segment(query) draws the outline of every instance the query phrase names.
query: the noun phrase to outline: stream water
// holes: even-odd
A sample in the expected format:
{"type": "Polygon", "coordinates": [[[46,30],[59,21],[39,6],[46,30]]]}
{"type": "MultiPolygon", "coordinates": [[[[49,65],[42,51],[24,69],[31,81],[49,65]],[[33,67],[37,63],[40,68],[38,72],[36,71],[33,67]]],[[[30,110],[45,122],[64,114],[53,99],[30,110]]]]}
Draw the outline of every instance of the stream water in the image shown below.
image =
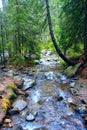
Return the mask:
{"type": "Polygon", "coordinates": [[[69,93],[68,89],[65,89],[70,86],[74,86],[74,81],[71,79],[69,79],[64,75],[62,73],[63,68],[62,67],[60,61],[55,54],[52,54],[51,51],[43,51],[40,62],[36,67],[36,70],[31,67],[31,68],[27,74],[23,74],[20,72],[22,74],[20,74],[25,80],[30,78],[31,79],[36,81],[36,83],[33,87],[26,90],[26,92],[28,95],[27,97],[23,97],[21,98],[26,98],[25,100],[28,102],[27,107],[24,109],[18,114],[11,116],[10,117],[13,124],[14,124],[13,127],[9,128],[4,127],[0,130],[86,130],[86,128],[84,126],[83,120],[78,113],[77,114],[71,106],[69,105],[74,103],[72,102],[75,102],[75,99],[72,94],[69,93]],[[30,120],[28,119],[31,118],[30,120]]]}

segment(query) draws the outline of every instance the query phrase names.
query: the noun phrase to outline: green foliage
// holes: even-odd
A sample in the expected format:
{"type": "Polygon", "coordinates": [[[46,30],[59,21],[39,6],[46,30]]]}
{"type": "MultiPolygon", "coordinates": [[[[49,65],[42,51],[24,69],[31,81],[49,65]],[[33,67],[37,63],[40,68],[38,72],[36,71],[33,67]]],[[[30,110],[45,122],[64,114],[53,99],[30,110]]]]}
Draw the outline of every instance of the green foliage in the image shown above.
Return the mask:
{"type": "Polygon", "coordinates": [[[14,60],[13,59],[13,64],[19,66],[25,66],[26,64],[26,62],[24,56],[16,56],[14,60]]]}
{"type": "Polygon", "coordinates": [[[15,92],[13,91],[11,91],[11,95],[10,100],[12,100],[16,98],[17,98],[17,96],[15,92]]]}
{"type": "Polygon", "coordinates": [[[85,2],[84,2],[80,0],[72,1],[74,0],[69,1],[68,0],[64,1],[60,1],[59,4],[60,4],[59,9],[59,28],[58,32],[60,32],[57,34],[60,34],[59,38],[59,42],[61,47],[64,51],[65,52],[71,48],[71,52],[74,51],[72,52],[77,52],[73,54],[75,54],[81,52],[82,52],[82,48],[79,47],[82,46],[83,46],[84,42],[84,36],[83,38],[84,32],[84,13],[83,9],[84,9],[85,2]]]}
{"type": "Polygon", "coordinates": [[[8,90],[9,88],[11,92],[10,100],[12,100],[16,98],[17,96],[15,92],[17,89],[17,87],[13,81],[12,83],[11,83],[7,86],[8,90]]]}
{"type": "Polygon", "coordinates": [[[3,45],[5,50],[7,50],[9,54],[9,58],[10,56],[13,60],[14,58],[14,64],[17,65],[25,65],[25,61],[24,57],[20,56],[23,54],[29,54],[31,58],[32,53],[33,54],[37,55],[38,60],[40,57],[40,45],[38,44],[41,38],[41,28],[43,21],[42,13],[44,9],[43,6],[43,2],[39,1],[41,0],[34,1],[36,0],[26,0],[28,1],[20,0],[7,0],[9,1],[5,4],[2,12],[0,12],[0,26],[1,24],[3,26],[3,30],[0,34],[0,43],[2,42],[2,33],[3,31],[3,44],[0,44],[0,49],[1,49],[0,54],[3,51],[2,46],[3,45]],[[17,55],[20,57],[15,57],[15,55],[17,55]]]}
{"type": "Polygon", "coordinates": [[[48,49],[46,50],[53,50],[51,51],[55,52],[54,46],[53,46],[52,42],[47,42],[49,43],[42,43],[42,48],[41,46],[42,50],[48,49]]]}

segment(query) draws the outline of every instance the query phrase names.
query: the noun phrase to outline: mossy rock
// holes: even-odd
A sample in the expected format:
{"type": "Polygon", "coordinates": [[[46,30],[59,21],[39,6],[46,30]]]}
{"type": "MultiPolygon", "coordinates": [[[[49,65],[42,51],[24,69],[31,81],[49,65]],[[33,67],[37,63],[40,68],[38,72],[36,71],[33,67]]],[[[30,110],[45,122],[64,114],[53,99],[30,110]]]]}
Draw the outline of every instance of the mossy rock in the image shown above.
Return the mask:
{"type": "Polygon", "coordinates": [[[73,77],[76,73],[77,72],[79,67],[80,67],[81,63],[79,63],[73,66],[69,66],[66,70],[65,68],[64,73],[67,77],[73,77]]]}

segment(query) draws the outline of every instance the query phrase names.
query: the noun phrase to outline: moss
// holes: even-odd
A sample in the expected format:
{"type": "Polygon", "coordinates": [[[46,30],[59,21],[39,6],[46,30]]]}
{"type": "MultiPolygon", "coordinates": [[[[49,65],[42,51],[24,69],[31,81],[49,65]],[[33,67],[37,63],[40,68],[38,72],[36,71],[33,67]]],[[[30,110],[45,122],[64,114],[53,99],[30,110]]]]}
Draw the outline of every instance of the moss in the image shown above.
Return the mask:
{"type": "Polygon", "coordinates": [[[5,97],[2,99],[2,104],[3,102],[2,106],[5,112],[7,112],[7,110],[11,107],[11,103],[9,99],[5,97]]]}
{"type": "Polygon", "coordinates": [[[17,96],[15,92],[13,91],[11,91],[10,101],[11,99],[11,101],[16,98],[17,98],[17,96]]]}
{"type": "Polygon", "coordinates": [[[13,81],[12,83],[11,83],[6,87],[9,89],[16,90],[17,88],[17,87],[14,83],[13,81]]]}
{"type": "Polygon", "coordinates": [[[9,100],[12,100],[16,98],[17,96],[15,92],[17,90],[17,86],[13,83],[15,82],[10,83],[7,87],[7,88],[11,90],[11,94],[9,98],[11,99],[9,100]]]}

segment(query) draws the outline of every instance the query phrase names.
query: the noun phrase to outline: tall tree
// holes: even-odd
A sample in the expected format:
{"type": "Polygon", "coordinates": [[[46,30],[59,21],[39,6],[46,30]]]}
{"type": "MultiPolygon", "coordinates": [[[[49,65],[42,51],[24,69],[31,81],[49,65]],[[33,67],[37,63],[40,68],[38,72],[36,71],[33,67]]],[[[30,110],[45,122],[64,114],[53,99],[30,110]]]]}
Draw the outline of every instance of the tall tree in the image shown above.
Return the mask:
{"type": "Polygon", "coordinates": [[[51,19],[49,7],[49,3],[48,0],[45,0],[46,3],[47,15],[49,28],[52,41],[56,50],[59,55],[66,63],[70,65],[74,65],[76,63],[71,62],[68,58],[67,60],[67,56],[66,58],[63,53],[61,51],[57,43],[53,32],[51,19]]]}
{"type": "Polygon", "coordinates": [[[60,44],[63,48],[67,49],[71,48],[78,52],[84,53],[85,59],[87,63],[87,0],[74,0],[76,1],[71,0],[67,0],[65,1],[60,1],[60,11],[59,20],[60,18],[59,22],[60,30],[59,34],[60,32],[60,37],[59,42],[60,40],[60,44]],[[82,45],[83,47],[85,49],[82,49],[82,45]]]}

